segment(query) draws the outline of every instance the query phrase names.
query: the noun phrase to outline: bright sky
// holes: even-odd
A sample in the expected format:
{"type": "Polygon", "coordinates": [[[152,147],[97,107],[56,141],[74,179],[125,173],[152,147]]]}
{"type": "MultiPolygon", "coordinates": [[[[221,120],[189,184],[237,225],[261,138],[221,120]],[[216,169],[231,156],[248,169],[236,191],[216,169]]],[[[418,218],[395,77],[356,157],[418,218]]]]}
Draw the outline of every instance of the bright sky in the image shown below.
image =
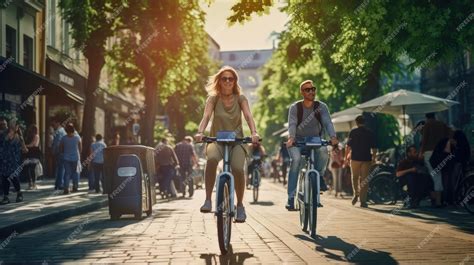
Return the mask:
{"type": "Polygon", "coordinates": [[[288,17],[286,13],[280,12],[276,6],[272,8],[270,14],[259,16],[254,14],[251,20],[246,22],[242,25],[237,23],[229,27],[226,20],[231,14],[230,9],[235,1],[227,0],[215,0],[209,8],[206,3],[201,3],[202,8],[206,13],[206,22],[205,29],[217,42],[221,46],[221,51],[240,50],[272,49],[272,39],[270,35],[273,31],[280,32],[284,30],[288,17]]]}

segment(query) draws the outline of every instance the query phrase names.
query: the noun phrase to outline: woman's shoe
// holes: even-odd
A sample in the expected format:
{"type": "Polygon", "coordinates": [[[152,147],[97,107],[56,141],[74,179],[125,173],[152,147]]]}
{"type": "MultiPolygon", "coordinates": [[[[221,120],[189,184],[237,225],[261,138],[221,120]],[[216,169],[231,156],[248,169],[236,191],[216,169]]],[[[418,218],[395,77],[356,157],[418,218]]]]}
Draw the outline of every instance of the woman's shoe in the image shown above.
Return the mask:
{"type": "Polygon", "coordinates": [[[204,213],[208,213],[211,212],[212,208],[212,204],[211,200],[205,200],[204,204],[203,205],[200,209],[200,212],[204,213]]]}
{"type": "Polygon", "coordinates": [[[235,222],[240,223],[241,223],[245,222],[246,218],[245,207],[243,206],[237,206],[237,211],[235,219],[235,222]]]}

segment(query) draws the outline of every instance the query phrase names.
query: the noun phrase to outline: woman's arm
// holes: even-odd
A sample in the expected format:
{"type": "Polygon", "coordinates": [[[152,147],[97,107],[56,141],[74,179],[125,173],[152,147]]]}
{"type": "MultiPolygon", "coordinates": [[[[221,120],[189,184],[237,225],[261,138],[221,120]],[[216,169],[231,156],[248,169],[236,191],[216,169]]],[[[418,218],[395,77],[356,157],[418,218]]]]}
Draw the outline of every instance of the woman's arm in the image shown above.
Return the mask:
{"type": "Polygon", "coordinates": [[[213,99],[213,97],[208,97],[208,98],[205,104],[205,108],[204,112],[203,117],[199,125],[198,132],[195,137],[197,142],[200,142],[205,129],[207,129],[206,128],[211,117],[213,112],[215,103],[213,99]]]}
{"type": "Polygon", "coordinates": [[[248,125],[250,130],[251,130],[252,136],[256,134],[257,134],[255,123],[249,106],[248,101],[244,96],[241,102],[241,108],[244,115],[244,117],[248,125]]]}

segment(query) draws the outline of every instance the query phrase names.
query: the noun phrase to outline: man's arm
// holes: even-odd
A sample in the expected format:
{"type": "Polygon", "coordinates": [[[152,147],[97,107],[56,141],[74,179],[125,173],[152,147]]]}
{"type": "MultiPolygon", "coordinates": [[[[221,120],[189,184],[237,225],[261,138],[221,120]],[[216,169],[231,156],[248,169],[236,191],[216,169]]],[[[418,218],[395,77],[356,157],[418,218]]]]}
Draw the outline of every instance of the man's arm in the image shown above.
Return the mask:
{"type": "Polygon", "coordinates": [[[336,145],[338,143],[337,140],[335,129],[331,119],[329,110],[326,104],[322,103],[321,104],[320,106],[321,110],[321,115],[322,123],[323,127],[331,138],[331,143],[332,145],[336,145]]]}
{"type": "Polygon", "coordinates": [[[397,170],[396,172],[396,176],[399,177],[403,176],[411,172],[416,172],[416,167],[413,167],[408,169],[402,170],[397,170]]]}
{"type": "Polygon", "coordinates": [[[291,146],[294,142],[296,136],[297,116],[297,109],[296,104],[292,104],[289,109],[288,116],[288,131],[289,135],[288,138],[287,147],[291,147],[291,146]]]}

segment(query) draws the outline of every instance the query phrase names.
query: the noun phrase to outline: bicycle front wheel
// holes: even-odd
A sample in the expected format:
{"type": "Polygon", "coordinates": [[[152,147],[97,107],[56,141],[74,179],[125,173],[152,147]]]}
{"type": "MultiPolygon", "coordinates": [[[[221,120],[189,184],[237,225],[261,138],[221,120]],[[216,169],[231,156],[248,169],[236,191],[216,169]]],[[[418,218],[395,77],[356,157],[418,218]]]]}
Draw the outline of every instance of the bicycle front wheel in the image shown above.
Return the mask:
{"type": "Polygon", "coordinates": [[[318,198],[317,194],[319,193],[319,188],[318,186],[316,177],[318,177],[313,173],[312,172],[309,176],[309,195],[308,193],[309,201],[309,219],[308,217],[309,230],[310,236],[314,238],[316,236],[317,218],[317,211],[319,203],[317,199],[318,198]]]}
{"type": "Polygon", "coordinates": [[[217,200],[218,206],[216,210],[217,221],[218,239],[220,250],[223,255],[227,254],[230,246],[231,230],[232,218],[231,214],[233,205],[230,204],[230,180],[227,178],[224,180],[219,181],[219,185],[218,189],[217,200]]]}
{"type": "Polygon", "coordinates": [[[296,197],[299,210],[300,220],[300,225],[303,231],[306,232],[308,231],[308,216],[309,218],[308,204],[305,203],[304,198],[304,192],[305,188],[304,181],[304,177],[300,177],[299,180],[299,184],[297,190],[297,195],[296,197]]]}

